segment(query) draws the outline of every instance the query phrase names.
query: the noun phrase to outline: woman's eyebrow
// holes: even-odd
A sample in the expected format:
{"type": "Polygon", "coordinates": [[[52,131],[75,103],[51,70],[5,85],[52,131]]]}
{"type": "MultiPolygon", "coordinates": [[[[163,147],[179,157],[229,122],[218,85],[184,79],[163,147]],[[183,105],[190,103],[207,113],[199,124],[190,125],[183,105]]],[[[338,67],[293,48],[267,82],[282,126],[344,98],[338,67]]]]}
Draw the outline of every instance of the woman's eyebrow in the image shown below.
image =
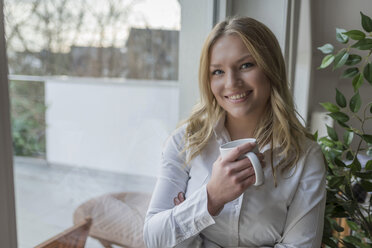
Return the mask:
{"type": "Polygon", "coordinates": [[[218,68],[222,66],[219,64],[211,64],[210,67],[218,68]]]}
{"type": "Polygon", "coordinates": [[[237,62],[240,62],[250,57],[252,57],[252,55],[251,54],[248,54],[244,55],[239,59],[238,58],[237,62]]]}
{"type": "MultiPolygon", "coordinates": [[[[246,59],[250,57],[252,57],[252,55],[250,54],[246,54],[244,55],[236,61],[239,62],[237,63],[241,62],[246,59]]],[[[218,68],[221,67],[221,64],[211,64],[210,67],[218,68]]]]}

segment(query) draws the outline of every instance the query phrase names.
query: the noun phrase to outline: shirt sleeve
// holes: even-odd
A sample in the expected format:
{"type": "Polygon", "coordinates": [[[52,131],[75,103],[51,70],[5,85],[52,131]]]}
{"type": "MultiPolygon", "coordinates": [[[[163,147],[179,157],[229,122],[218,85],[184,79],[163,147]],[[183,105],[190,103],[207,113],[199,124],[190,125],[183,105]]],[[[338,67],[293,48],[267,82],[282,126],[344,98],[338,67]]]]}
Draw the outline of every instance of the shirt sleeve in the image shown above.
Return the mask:
{"type": "Polygon", "coordinates": [[[162,164],[160,173],[152,197],[145,220],[144,229],[144,241],[147,247],[155,248],[158,247],[202,247],[202,239],[198,234],[205,228],[215,223],[214,219],[209,213],[207,209],[207,193],[205,185],[187,197],[187,199],[176,207],[173,202],[173,198],[180,192],[185,192],[186,190],[189,177],[189,170],[184,161],[184,156],[180,155],[181,148],[179,145],[181,138],[174,135],[167,141],[162,154],[162,164]]]}
{"type": "Polygon", "coordinates": [[[325,205],[326,201],[326,183],[325,178],[326,170],[322,153],[318,145],[312,145],[305,159],[301,179],[293,199],[288,209],[287,218],[283,235],[281,240],[273,247],[278,248],[319,248],[321,245],[323,230],[325,205]]]}

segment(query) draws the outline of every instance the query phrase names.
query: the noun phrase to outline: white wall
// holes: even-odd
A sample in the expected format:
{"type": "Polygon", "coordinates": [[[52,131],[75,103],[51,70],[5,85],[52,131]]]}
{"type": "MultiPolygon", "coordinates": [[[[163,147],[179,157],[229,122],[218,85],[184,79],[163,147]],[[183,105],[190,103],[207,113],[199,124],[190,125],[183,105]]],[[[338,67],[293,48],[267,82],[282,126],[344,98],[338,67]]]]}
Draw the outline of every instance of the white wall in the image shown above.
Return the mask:
{"type": "Polygon", "coordinates": [[[198,76],[198,72],[200,55],[203,43],[213,26],[214,12],[214,1],[209,0],[205,1],[195,0],[179,0],[181,7],[181,24],[179,58],[179,73],[180,93],[181,91],[179,106],[179,120],[183,119],[189,116],[192,108],[199,99],[198,76]]]}
{"type": "Polygon", "coordinates": [[[164,142],[170,133],[175,128],[178,121],[178,87],[177,83],[147,82],[128,80],[122,83],[102,82],[96,79],[75,79],[63,80],[51,79],[45,83],[45,95],[47,107],[46,116],[47,131],[46,136],[46,145],[47,159],[49,163],[87,167],[101,170],[149,176],[156,176],[159,168],[161,152],[164,142]]]}
{"type": "Polygon", "coordinates": [[[284,52],[285,41],[286,35],[285,30],[286,32],[287,10],[287,0],[233,0],[232,3],[232,11],[231,15],[247,16],[255,19],[263,23],[269,27],[276,36],[279,42],[283,52],[284,52]]]}
{"type": "Polygon", "coordinates": [[[312,61],[311,25],[310,0],[302,0],[300,8],[298,42],[296,64],[296,69],[294,82],[293,89],[294,100],[296,104],[297,110],[303,119],[303,124],[307,124],[308,117],[309,111],[309,93],[311,90],[311,83],[312,61]]]}

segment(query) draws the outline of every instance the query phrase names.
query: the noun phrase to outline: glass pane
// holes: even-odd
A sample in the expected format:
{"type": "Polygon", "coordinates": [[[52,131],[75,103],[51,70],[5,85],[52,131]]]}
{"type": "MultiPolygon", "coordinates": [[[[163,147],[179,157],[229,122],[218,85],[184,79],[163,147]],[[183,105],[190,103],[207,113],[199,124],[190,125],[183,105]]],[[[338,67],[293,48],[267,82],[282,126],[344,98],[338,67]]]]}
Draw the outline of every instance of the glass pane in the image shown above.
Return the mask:
{"type": "Polygon", "coordinates": [[[90,0],[4,0],[4,6],[9,73],[13,143],[14,149],[17,226],[19,247],[33,247],[58,234],[89,216],[93,218],[91,230],[96,238],[88,237],[86,247],[103,247],[103,243],[108,242],[130,246],[136,244],[124,242],[140,242],[122,235],[121,230],[129,221],[132,227],[142,227],[141,221],[156,179],[163,143],[178,123],[178,46],[180,23],[180,6],[178,0],[110,0],[106,1],[90,0]]]}

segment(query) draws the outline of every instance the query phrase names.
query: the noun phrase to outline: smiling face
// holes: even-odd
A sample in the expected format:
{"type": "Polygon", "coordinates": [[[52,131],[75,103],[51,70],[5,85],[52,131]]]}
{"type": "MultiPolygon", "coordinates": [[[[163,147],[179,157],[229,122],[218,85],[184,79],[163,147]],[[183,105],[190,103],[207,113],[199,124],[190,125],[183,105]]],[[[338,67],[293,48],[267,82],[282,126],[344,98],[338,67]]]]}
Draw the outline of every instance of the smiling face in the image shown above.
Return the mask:
{"type": "Polygon", "coordinates": [[[227,118],[240,119],[254,118],[255,122],[264,113],[270,94],[270,83],[262,69],[257,66],[256,62],[241,39],[236,34],[232,34],[223,36],[217,40],[211,49],[210,66],[210,80],[212,92],[217,102],[227,113],[227,118]]]}

